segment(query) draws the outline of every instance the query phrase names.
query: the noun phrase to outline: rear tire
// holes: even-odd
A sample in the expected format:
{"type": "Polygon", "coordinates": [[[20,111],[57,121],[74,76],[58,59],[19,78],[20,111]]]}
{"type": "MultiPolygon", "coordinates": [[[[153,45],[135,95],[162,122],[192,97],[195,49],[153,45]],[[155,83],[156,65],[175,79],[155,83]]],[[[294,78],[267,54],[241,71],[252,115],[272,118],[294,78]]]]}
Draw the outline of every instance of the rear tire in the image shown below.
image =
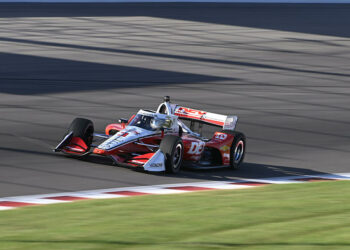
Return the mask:
{"type": "Polygon", "coordinates": [[[73,132],[73,137],[77,137],[81,138],[85,142],[89,149],[90,149],[91,144],[92,142],[94,130],[94,126],[92,121],[87,119],[81,118],[75,118],[70,125],[68,129],[68,133],[73,132]]]}
{"type": "Polygon", "coordinates": [[[183,145],[182,140],[180,137],[172,135],[166,135],[162,140],[160,144],[160,149],[163,153],[165,157],[165,164],[166,172],[171,173],[175,173],[179,172],[180,169],[182,164],[184,148],[183,145]]]}
{"type": "Polygon", "coordinates": [[[225,133],[230,134],[234,136],[234,139],[231,146],[230,153],[230,165],[232,169],[238,169],[244,159],[246,151],[246,138],[244,134],[240,132],[228,131],[222,131],[225,133]]]}

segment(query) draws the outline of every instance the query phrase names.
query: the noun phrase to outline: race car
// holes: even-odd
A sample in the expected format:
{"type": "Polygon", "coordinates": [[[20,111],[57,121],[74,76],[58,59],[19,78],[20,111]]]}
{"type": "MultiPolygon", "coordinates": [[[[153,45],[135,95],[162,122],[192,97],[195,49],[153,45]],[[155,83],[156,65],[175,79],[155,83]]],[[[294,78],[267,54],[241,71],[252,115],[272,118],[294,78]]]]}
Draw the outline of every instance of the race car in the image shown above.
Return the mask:
{"type": "Polygon", "coordinates": [[[142,167],[146,171],[178,173],[182,166],[196,168],[210,168],[229,167],[236,170],[243,161],[246,150],[246,138],[243,133],[234,131],[239,117],[232,115],[222,115],[194,109],[181,106],[170,102],[170,97],[166,96],[156,110],[141,109],[129,119],[121,119],[117,122],[106,126],[104,134],[94,133],[94,126],[92,121],[82,118],[75,118],[61,141],[53,151],[80,157],[92,154],[108,157],[118,166],[142,167]],[[210,126],[221,127],[220,131],[214,132],[211,138],[204,137],[202,131],[203,123],[210,126]]]}

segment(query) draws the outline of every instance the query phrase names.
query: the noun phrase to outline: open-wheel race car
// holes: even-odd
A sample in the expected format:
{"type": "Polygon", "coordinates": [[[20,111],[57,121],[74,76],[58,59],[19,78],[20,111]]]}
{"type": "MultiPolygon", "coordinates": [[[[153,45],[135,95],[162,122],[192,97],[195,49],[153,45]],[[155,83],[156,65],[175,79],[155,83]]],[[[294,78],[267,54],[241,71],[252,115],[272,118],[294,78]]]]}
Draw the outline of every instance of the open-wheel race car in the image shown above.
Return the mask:
{"type": "Polygon", "coordinates": [[[238,168],[244,158],[246,150],[246,139],[244,133],[234,131],[238,120],[237,116],[227,116],[184,107],[170,102],[170,98],[166,96],[156,111],[141,109],[129,119],[120,119],[118,123],[108,125],[105,130],[105,134],[94,133],[94,126],[91,120],[80,118],[74,119],[63,139],[53,151],[76,156],[83,156],[94,154],[109,157],[119,166],[143,167],[145,171],[164,171],[172,173],[178,172],[182,166],[198,168],[207,168],[230,167],[234,169],[238,168]],[[220,131],[215,131],[211,138],[205,138],[202,134],[202,124],[219,127],[220,131]]]}

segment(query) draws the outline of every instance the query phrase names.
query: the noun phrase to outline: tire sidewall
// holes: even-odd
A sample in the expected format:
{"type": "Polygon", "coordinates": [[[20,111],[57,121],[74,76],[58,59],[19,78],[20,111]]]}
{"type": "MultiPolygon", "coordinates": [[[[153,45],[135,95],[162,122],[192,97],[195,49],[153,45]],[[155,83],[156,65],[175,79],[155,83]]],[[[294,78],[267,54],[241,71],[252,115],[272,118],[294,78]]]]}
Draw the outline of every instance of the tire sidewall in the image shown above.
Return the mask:
{"type": "Polygon", "coordinates": [[[243,161],[246,153],[246,140],[245,136],[241,133],[239,132],[235,132],[237,133],[233,133],[234,137],[234,139],[231,146],[230,155],[230,165],[232,169],[238,169],[243,161]],[[236,161],[235,160],[235,151],[238,145],[241,145],[241,147],[243,143],[243,152],[238,162],[236,161]]]}
{"type": "Polygon", "coordinates": [[[82,118],[75,118],[70,125],[68,129],[68,133],[73,132],[73,136],[76,137],[78,137],[84,140],[89,149],[92,142],[94,129],[94,126],[91,120],[86,119],[82,118]]]}
{"type": "Polygon", "coordinates": [[[175,144],[173,150],[171,157],[171,171],[172,173],[176,173],[179,172],[182,164],[183,157],[183,153],[184,149],[183,144],[181,140],[179,140],[178,143],[175,144]],[[177,153],[178,147],[181,147],[180,156],[179,154],[180,159],[178,161],[176,166],[174,163],[174,158],[177,153]]]}
{"type": "Polygon", "coordinates": [[[177,136],[172,135],[168,135],[163,138],[163,139],[160,145],[160,149],[163,153],[165,157],[165,166],[166,172],[171,173],[176,173],[180,171],[182,165],[184,149],[183,143],[181,138],[177,136]],[[175,167],[174,163],[174,156],[175,158],[177,154],[180,157],[178,162],[177,163],[175,167]],[[180,152],[176,151],[180,148],[180,152]]]}

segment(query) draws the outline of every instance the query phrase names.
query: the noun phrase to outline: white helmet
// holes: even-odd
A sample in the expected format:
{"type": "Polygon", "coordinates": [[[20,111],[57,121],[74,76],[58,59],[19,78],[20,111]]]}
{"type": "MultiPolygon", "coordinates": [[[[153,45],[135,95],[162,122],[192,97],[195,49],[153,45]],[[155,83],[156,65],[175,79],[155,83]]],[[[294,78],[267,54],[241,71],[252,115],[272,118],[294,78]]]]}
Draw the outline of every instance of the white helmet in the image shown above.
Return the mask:
{"type": "Polygon", "coordinates": [[[172,119],[167,119],[158,117],[154,117],[154,119],[152,119],[151,124],[150,124],[153,129],[158,130],[162,128],[171,128],[172,123],[171,120],[172,119]]]}

